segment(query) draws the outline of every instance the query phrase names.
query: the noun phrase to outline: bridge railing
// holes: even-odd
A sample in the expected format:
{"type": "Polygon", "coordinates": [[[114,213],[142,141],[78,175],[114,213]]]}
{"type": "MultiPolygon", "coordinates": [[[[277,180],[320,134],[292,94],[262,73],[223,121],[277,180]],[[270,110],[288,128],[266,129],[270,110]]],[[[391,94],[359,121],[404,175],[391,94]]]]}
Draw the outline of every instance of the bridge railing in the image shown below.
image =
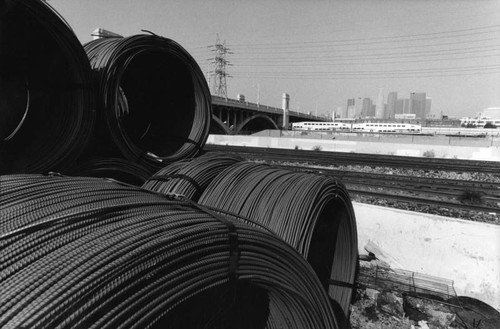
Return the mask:
{"type": "MultiPolygon", "coordinates": [[[[280,108],[272,107],[265,105],[244,101],[212,95],[212,102],[218,104],[222,104],[233,105],[236,107],[243,108],[256,111],[261,111],[269,113],[283,114],[283,110],[280,108]]],[[[299,117],[306,119],[312,119],[316,120],[321,119],[321,120],[325,119],[321,117],[317,117],[313,115],[295,111],[289,111],[289,115],[299,117]]]]}

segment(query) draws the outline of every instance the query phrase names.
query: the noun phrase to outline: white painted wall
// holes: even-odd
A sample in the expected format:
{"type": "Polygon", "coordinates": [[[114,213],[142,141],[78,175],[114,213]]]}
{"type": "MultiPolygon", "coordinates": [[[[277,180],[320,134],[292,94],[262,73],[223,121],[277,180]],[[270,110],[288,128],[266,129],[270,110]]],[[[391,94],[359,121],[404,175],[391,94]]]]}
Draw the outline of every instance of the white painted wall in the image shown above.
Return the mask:
{"type": "Polygon", "coordinates": [[[435,152],[436,157],[442,157],[494,161],[500,161],[500,147],[495,146],[489,147],[456,146],[448,145],[439,145],[373,142],[352,141],[325,139],[313,139],[286,137],[272,137],[228,135],[209,135],[207,142],[209,144],[276,148],[293,149],[297,146],[303,150],[310,150],[319,145],[323,151],[349,152],[379,154],[388,154],[406,156],[422,156],[424,152],[431,150],[435,152]]]}
{"type": "Polygon", "coordinates": [[[394,259],[387,262],[393,267],[439,277],[454,281],[454,286],[458,295],[468,296],[479,299],[500,310],[500,226],[408,211],[357,203],[353,203],[355,211],[358,231],[358,245],[360,254],[367,254],[364,247],[370,239],[394,259]]]}

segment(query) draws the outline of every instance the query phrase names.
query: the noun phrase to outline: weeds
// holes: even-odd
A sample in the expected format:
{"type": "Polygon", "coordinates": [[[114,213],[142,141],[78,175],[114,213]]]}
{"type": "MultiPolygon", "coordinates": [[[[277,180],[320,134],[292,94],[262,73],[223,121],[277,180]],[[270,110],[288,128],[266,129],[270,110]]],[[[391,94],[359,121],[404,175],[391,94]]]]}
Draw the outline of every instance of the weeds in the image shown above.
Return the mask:
{"type": "Polygon", "coordinates": [[[464,203],[475,204],[481,204],[483,203],[482,196],[483,198],[483,193],[479,191],[467,190],[463,192],[463,193],[459,198],[460,201],[464,203]]]}
{"type": "Polygon", "coordinates": [[[435,154],[434,150],[428,150],[423,153],[423,157],[432,158],[436,157],[435,156],[435,154]]]}

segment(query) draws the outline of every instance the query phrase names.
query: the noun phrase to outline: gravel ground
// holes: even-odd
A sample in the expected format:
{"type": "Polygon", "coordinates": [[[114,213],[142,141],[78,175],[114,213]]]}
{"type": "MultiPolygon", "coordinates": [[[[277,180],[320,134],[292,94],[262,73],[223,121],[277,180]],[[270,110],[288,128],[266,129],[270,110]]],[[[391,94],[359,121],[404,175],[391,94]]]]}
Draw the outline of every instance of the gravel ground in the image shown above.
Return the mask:
{"type": "MultiPolygon", "coordinates": [[[[446,208],[430,205],[423,205],[386,199],[381,200],[376,198],[352,194],[351,195],[352,201],[357,202],[412,211],[437,215],[500,225],[500,213],[488,213],[464,210],[446,208]]],[[[369,173],[391,174],[395,175],[421,177],[450,179],[472,181],[500,183],[500,175],[472,172],[457,172],[434,170],[420,170],[401,168],[377,167],[349,165],[337,165],[324,168],[331,169],[345,170],[369,173]]],[[[279,163],[283,165],[293,165],[302,166],[305,164],[299,163],[279,163]]],[[[315,168],[321,168],[317,166],[311,166],[315,168]]]]}
{"type": "MultiPolygon", "coordinates": [[[[500,225],[500,218],[498,213],[487,213],[456,209],[452,209],[429,205],[422,205],[391,200],[385,200],[353,194],[350,198],[356,202],[371,204],[375,205],[438,215],[468,220],[483,222],[500,225]]],[[[500,176],[486,173],[453,172],[443,171],[430,171],[409,169],[381,167],[353,166],[337,166],[335,169],[349,170],[370,173],[381,173],[408,176],[438,178],[472,181],[491,182],[500,183],[500,176]]]]}

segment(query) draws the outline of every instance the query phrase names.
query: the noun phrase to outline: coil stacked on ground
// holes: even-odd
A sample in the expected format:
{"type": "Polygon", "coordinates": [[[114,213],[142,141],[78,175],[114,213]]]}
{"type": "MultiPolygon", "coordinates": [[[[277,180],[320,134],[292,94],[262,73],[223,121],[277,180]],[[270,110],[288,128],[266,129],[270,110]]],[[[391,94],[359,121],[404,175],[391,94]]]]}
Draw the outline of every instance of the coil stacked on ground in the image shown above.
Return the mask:
{"type": "Polygon", "coordinates": [[[84,45],[94,73],[99,92],[99,113],[104,124],[98,127],[99,131],[94,146],[95,151],[104,154],[112,154],[118,150],[119,155],[131,161],[147,166],[155,171],[174,161],[195,156],[201,150],[208,136],[211,117],[211,96],[203,74],[198,65],[188,52],[173,40],[153,35],[136,35],[124,38],[103,38],[92,41],[84,45]]]}
{"type": "Polygon", "coordinates": [[[135,162],[130,161],[126,159],[117,157],[104,157],[91,157],[86,159],[79,164],[74,166],[65,172],[64,174],[75,176],[82,176],[108,178],[114,179],[131,185],[140,186],[152,176],[154,172],[148,167],[135,162]]]}
{"type": "Polygon", "coordinates": [[[342,310],[336,314],[344,313],[344,320],[348,317],[354,286],[357,263],[357,234],[355,216],[349,196],[345,187],[342,183],[332,178],[313,174],[293,172],[265,165],[248,162],[240,162],[228,168],[217,176],[205,190],[199,199],[199,203],[234,213],[253,220],[269,228],[301,253],[313,267],[318,277],[329,294],[336,309],[342,310]]]}
{"type": "Polygon", "coordinates": [[[193,202],[170,199],[165,196],[97,178],[78,178],[26,175],[0,176],[0,206],[2,213],[0,220],[0,247],[3,259],[0,265],[0,327],[5,328],[176,328],[189,327],[220,328],[229,326],[246,328],[339,328],[328,301],[328,297],[309,265],[294,249],[273,234],[217,214],[193,202]]]}
{"type": "Polygon", "coordinates": [[[21,173],[40,173],[52,170],[63,170],[72,164],[86,146],[94,128],[94,106],[91,79],[91,70],[85,51],[69,26],[45,1],[31,0],[0,1],[0,88],[2,92],[0,96],[0,174],[21,173]]]}
{"type": "Polygon", "coordinates": [[[190,161],[178,162],[172,164],[164,168],[159,171],[145,182],[142,187],[149,190],[165,194],[172,193],[180,194],[193,201],[197,201],[204,190],[215,177],[228,167],[243,160],[240,157],[232,156],[216,152],[211,152],[195,158],[190,161]]]}

